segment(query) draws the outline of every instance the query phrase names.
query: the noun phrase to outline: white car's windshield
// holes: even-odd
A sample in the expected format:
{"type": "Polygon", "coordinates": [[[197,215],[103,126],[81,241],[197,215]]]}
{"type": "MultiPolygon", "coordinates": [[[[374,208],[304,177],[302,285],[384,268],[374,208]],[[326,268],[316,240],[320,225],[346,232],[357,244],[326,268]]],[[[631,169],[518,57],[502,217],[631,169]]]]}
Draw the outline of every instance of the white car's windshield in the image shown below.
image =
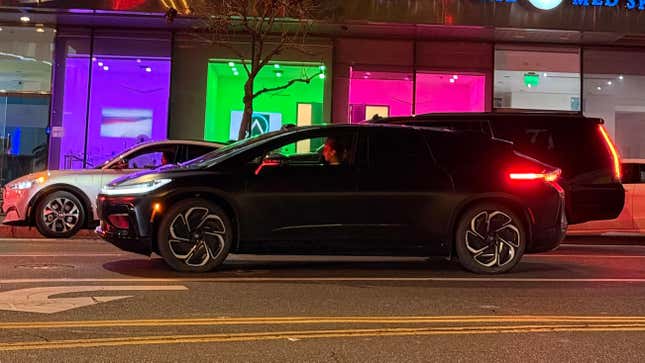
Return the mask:
{"type": "Polygon", "coordinates": [[[277,131],[274,131],[250,138],[241,140],[225,146],[194,159],[181,164],[179,165],[183,167],[200,168],[209,166],[216,160],[223,156],[241,149],[247,146],[273,137],[284,132],[284,130],[277,131]]]}

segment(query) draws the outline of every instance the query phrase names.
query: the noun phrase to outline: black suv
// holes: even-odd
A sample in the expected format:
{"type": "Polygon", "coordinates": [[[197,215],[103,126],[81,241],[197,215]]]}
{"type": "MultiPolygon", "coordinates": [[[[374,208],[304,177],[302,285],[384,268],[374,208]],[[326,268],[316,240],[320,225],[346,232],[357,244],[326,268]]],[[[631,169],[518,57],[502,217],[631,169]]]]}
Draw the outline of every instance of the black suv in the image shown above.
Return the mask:
{"type": "Polygon", "coordinates": [[[565,233],[564,194],[557,182],[560,170],[514,152],[511,143],[492,140],[478,133],[456,132],[392,125],[336,125],[324,127],[294,128],[275,132],[229,145],[186,164],[137,174],[115,180],[104,188],[98,199],[98,211],[101,221],[97,234],[123,249],[144,254],[156,252],[175,270],[197,272],[210,270],[222,263],[228,253],[443,256],[456,255],[465,268],[478,273],[497,273],[507,271],[517,264],[524,252],[537,252],[557,247],[565,233]]]}
{"type": "Polygon", "coordinates": [[[566,213],[569,225],[593,220],[612,219],[617,217],[623,209],[624,201],[624,191],[621,181],[621,166],[617,151],[605,129],[601,119],[584,117],[579,115],[556,113],[497,112],[493,113],[432,114],[403,117],[382,118],[370,121],[376,123],[439,127],[455,130],[465,130],[481,132],[494,138],[512,141],[515,149],[519,152],[561,169],[562,175],[559,182],[566,191],[566,213]]]}

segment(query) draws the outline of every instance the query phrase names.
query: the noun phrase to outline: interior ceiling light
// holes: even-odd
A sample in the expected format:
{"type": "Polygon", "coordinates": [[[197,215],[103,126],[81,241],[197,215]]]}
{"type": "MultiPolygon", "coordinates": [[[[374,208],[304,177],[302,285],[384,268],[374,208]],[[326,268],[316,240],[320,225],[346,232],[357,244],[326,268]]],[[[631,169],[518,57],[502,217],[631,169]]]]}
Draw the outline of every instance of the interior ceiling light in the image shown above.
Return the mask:
{"type": "Polygon", "coordinates": [[[613,84],[612,81],[608,81],[607,83],[608,85],[612,85],[613,84]]]}
{"type": "Polygon", "coordinates": [[[21,16],[20,19],[21,22],[25,22],[25,23],[30,21],[31,19],[27,16],[21,16]]]}
{"type": "Polygon", "coordinates": [[[456,79],[452,78],[448,81],[451,83],[455,83],[455,80],[456,79]]]}
{"type": "Polygon", "coordinates": [[[598,91],[601,91],[602,89],[599,85],[597,88],[598,91]]]}
{"type": "Polygon", "coordinates": [[[44,28],[39,27],[35,29],[37,30],[36,31],[40,33],[44,33],[45,32],[44,28]]]}
{"type": "Polygon", "coordinates": [[[624,78],[623,74],[622,76],[621,74],[619,77],[620,80],[623,80],[624,78]]]}

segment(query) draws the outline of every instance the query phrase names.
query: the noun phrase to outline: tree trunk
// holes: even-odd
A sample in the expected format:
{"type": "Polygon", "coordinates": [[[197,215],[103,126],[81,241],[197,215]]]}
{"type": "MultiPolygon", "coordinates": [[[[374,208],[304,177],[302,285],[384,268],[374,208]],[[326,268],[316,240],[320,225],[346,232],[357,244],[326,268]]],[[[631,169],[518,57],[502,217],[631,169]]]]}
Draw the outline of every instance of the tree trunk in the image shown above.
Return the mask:
{"type": "Polygon", "coordinates": [[[250,136],[250,131],[252,119],[253,109],[253,97],[254,79],[253,77],[249,77],[245,84],[244,89],[244,95],[243,100],[244,106],[244,110],[239,132],[238,137],[239,141],[250,136]]]}

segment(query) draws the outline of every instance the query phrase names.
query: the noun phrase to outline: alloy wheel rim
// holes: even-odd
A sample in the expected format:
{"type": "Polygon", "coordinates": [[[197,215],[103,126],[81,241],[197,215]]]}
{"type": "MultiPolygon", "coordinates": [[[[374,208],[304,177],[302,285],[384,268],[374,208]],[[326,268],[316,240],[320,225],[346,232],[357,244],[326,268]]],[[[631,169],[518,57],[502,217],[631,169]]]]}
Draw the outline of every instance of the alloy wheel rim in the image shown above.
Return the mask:
{"type": "Polygon", "coordinates": [[[204,207],[194,207],[189,209],[184,213],[178,213],[171,222],[169,231],[170,237],[168,242],[170,251],[176,259],[191,267],[200,267],[206,265],[210,260],[215,259],[221,254],[224,248],[226,233],[226,228],[222,220],[217,214],[211,213],[209,209],[204,207]]]}
{"type": "Polygon", "coordinates": [[[517,254],[521,243],[521,236],[519,230],[514,221],[508,214],[500,211],[483,211],[472,218],[469,224],[466,232],[465,241],[467,249],[476,263],[487,268],[504,266],[512,262],[517,254]]]}
{"type": "Polygon", "coordinates": [[[73,229],[78,225],[80,218],[80,208],[75,202],[70,199],[62,197],[53,199],[46,204],[42,212],[42,219],[46,227],[51,231],[57,233],[64,233],[73,229]]]}

